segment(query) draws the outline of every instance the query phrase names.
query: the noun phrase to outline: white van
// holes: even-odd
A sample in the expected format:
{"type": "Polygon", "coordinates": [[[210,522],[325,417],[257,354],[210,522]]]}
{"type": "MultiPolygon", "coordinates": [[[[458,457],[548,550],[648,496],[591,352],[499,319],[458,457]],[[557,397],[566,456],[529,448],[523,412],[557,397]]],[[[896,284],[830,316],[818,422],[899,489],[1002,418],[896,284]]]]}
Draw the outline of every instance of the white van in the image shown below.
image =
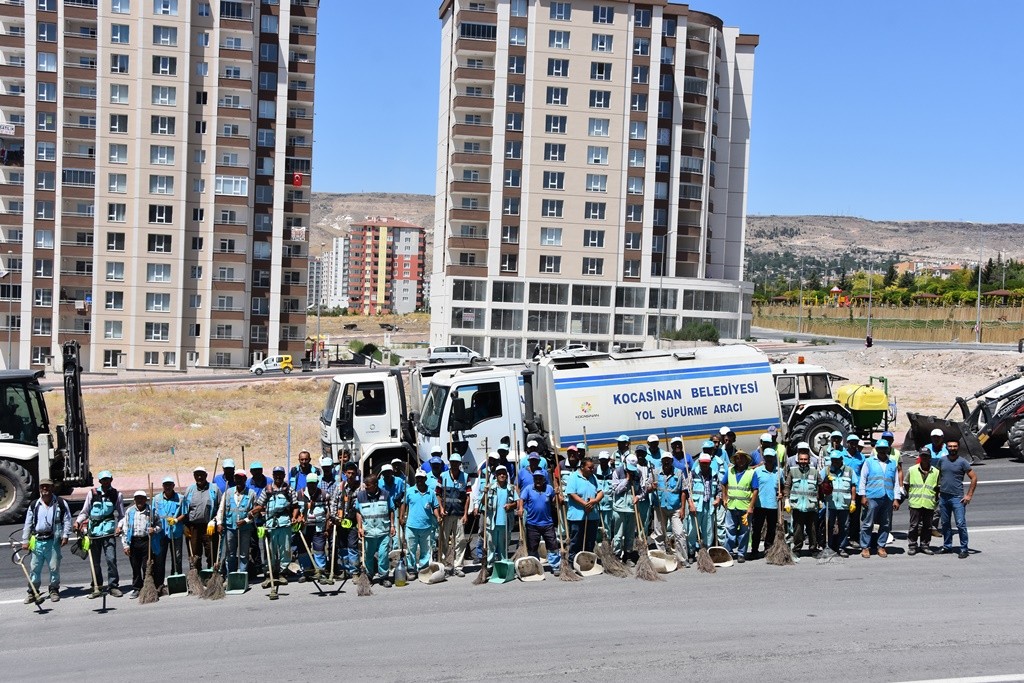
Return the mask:
{"type": "Polygon", "coordinates": [[[483,360],[482,355],[465,346],[457,345],[443,346],[433,347],[428,350],[428,360],[430,363],[453,362],[467,362],[472,363],[483,360]]]}
{"type": "Polygon", "coordinates": [[[274,371],[281,371],[288,375],[293,369],[292,355],[275,355],[253,364],[248,371],[257,375],[261,375],[265,372],[274,371]]]}

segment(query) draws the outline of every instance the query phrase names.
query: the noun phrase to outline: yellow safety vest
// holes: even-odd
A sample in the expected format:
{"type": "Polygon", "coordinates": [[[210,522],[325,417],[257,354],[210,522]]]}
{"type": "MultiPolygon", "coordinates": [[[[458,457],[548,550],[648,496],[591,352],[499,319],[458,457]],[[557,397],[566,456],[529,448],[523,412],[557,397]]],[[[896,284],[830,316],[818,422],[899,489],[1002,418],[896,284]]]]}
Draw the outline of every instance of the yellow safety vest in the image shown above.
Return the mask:
{"type": "Polygon", "coordinates": [[[909,506],[912,508],[934,510],[936,506],[936,493],[938,485],[939,475],[938,468],[932,467],[925,478],[919,465],[913,465],[909,471],[908,476],[909,488],[908,486],[909,506]]]}
{"type": "Polygon", "coordinates": [[[731,510],[748,510],[752,498],[752,482],[754,475],[754,471],[749,466],[737,480],[734,468],[730,466],[727,480],[728,488],[727,492],[728,500],[727,508],[731,510]]]}

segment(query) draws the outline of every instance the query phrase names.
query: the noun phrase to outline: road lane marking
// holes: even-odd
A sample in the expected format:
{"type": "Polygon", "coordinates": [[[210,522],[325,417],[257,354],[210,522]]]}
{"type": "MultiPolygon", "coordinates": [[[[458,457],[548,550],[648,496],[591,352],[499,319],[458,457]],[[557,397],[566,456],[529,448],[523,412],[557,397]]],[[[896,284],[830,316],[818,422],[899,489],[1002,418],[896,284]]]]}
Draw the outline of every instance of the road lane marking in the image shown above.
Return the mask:
{"type": "Polygon", "coordinates": [[[915,681],[908,681],[903,683],[1006,683],[1020,681],[1024,681],[1024,673],[1016,674],[992,675],[970,677],[935,679],[926,679],[915,681]]]}
{"type": "Polygon", "coordinates": [[[979,480],[977,485],[990,484],[1007,484],[1024,483],[1024,479],[1011,479],[1009,480],[979,480]]]}
{"type": "Polygon", "coordinates": [[[1024,525],[1017,525],[1013,526],[990,526],[973,528],[968,526],[969,533],[998,532],[1007,532],[1024,530],[1024,525]]]}

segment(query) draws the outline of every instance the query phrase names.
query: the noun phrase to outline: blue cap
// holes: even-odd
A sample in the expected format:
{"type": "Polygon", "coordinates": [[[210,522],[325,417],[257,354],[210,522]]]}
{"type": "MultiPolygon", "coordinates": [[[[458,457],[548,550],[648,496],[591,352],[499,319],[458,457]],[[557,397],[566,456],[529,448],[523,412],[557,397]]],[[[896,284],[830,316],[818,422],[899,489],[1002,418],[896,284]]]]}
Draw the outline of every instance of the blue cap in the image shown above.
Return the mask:
{"type": "Polygon", "coordinates": [[[280,466],[275,466],[272,471],[272,473],[276,473],[280,472],[281,473],[285,473],[286,469],[282,466],[278,465],[280,466]]]}
{"type": "Polygon", "coordinates": [[[222,468],[235,468],[235,464],[233,459],[225,459],[222,463],[222,468]]]}
{"type": "Polygon", "coordinates": [[[890,431],[884,431],[881,435],[882,438],[886,439],[891,441],[894,437],[894,434],[890,431]]]}
{"type": "Polygon", "coordinates": [[[433,456],[428,460],[428,464],[432,465],[437,464],[444,465],[444,462],[442,458],[437,456],[433,456]]]}
{"type": "Polygon", "coordinates": [[[716,446],[713,441],[709,440],[707,440],[702,444],[702,449],[712,448],[710,449],[712,449],[716,447],[716,446]]]}
{"type": "Polygon", "coordinates": [[[844,455],[843,451],[837,450],[832,450],[830,453],[830,459],[843,459],[844,455]]]}
{"type": "Polygon", "coordinates": [[[581,451],[586,450],[586,444],[585,444],[581,442],[576,444],[576,448],[581,451]]]}
{"type": "Polygon", "coordinates": [[[860,441],[860,437],[856,434],[852,433],[847,436],[846,440],[849,442],[850,441],[860,441]]]}
{"type": "Polygon", "coordinates": [[[640,444],[635,448],[635,452],[638,452],[636,453],[642,452],[647,453],[648,449],[646,445],[642,444],[640,444]]]}
{"type": "Polygon", "coordinates": [[[261,462],[257,461],[252,463],[249,469],[252,470],[259,469],[263,469],[263,466],[261,462]]]}
{"type": "Polygon", "coordinates": [[[634,472],[638,472],[638,468],[636,464],[631,463],[627,463],[626,466],[626,470],[629,471],[634,472]]]}
{"type": "Polygon", "coordinates": [[[830,438],[838,438],[842,439],[843,437],[843,433],[837,430],[835,430],[830,433],[830,438]]]}
{"type": "Polygon", "coordinates": [[[775,449],[767,448],[762,451],[762,457],[777,457],[777,453],[775,449]]]}
{"type": "Polygon", "coordinates": [[[620,442],[627,442],[630,440],[628,435],[624,434],[620,434],[615,441],[620,442]]]}
{"type": "Polygon", "coordinates": [[[97,476],[97,480],[109,479],[113,479],[112,473],[108,470],[102,470],[97,476]]]}
{"type": "Polygon", "coordinates": [[[540,454],[535,451],[531,451],[528,455],[528,460],[540,460],[541,457],[540,454]]]}
{"type": "Polygon", "coordinates": [[[875,442],[875,448],[890,448],[890,442],[885,439],[880,439],[875,442]]]}

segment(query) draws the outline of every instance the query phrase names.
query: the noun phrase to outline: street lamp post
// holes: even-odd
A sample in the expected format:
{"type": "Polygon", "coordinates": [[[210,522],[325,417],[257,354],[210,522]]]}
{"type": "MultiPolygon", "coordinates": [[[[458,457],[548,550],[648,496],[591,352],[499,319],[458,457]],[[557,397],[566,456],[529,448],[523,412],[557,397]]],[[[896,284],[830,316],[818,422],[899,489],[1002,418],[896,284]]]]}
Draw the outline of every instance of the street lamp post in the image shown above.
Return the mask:
{"type": "Polygon", "coordinates": [[[981,307],[982,273],[983,245],[984,234],[983,227],[979,225],[980,238],[979,243],[979,257],[977,271],[977,290],[976,313],[976,324],[975,331],[976,343],[981,343],[982,336],[981,333],[981,307]]]}
{"type": "Polygon", "coordinates": [[[798,334],[802,333],[803,305],[803,286],[804,282],[803,271],[803,257],[800,261],[799,278],[799,294],[798,325],[797,332],[798,334]]]}
{"type": "Polygon", "coordinates": [[[868,275],[869,281],[869,293],[866,332],[866,346],[870,347],[872,344],[872,317],[873,291],[873,268],[871,268],[868,275]]]}
{"type": "Polygon", "coordinates": [[[317,302],[317,333],[315,343],[315,352],[316,368],[319,369],[321,362],[320,358],[321,354],[321,311],[322,293],[324,277],[324,251],[326,244],[321,242],[320,266],[316,292],[317,302]]]}
{"type": "MultiPolygon", "coordinates": [[[[8,327],[8,344],[6,360],[7,369],[13,368],[12,359],[13,323],[13,285],[14,277],[11,273],[11,281],[9,285],[8,327]]],[[[4,265],[5,275],[9,274],[7,267],[10,262],[13,251],[8,249],[7,254],[7,261],[4,265]]]]}

